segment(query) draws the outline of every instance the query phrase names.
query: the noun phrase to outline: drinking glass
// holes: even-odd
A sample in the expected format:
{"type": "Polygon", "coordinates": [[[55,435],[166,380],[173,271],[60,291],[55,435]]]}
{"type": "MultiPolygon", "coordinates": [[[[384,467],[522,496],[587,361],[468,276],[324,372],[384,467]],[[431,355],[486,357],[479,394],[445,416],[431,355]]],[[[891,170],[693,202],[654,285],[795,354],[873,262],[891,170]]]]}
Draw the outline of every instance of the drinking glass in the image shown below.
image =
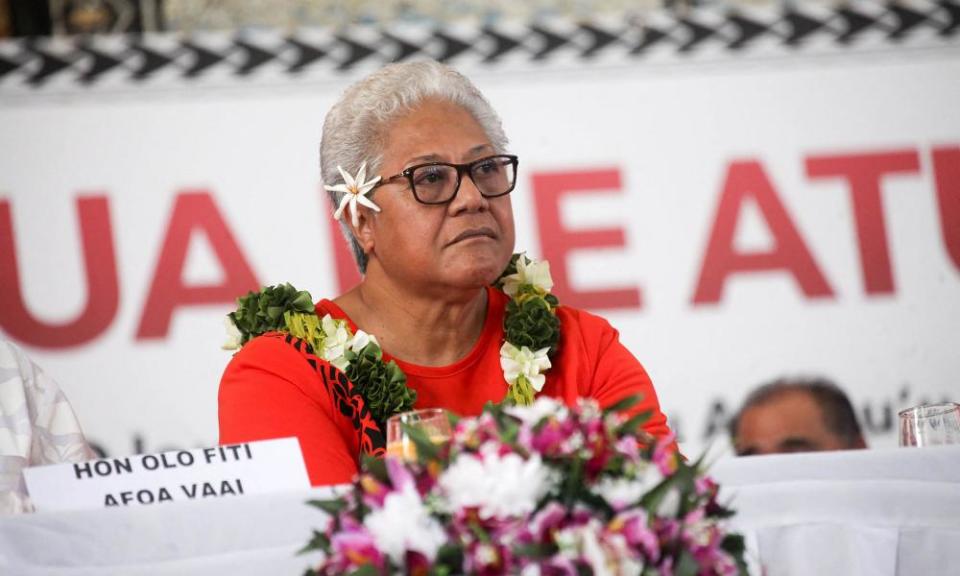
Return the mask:
{"type": "Polygon", "coordinates": [[[447,412],[442,409],[434,408],[411,411],[391,416],[387,421],[387,454],[393,456],[408,460],[415,460],[417,455],[416,446],[405,427],[412,427],[420,430],[435,444],[446,442],[451,438],[452,432],[447,412]]]}
{"type": "Polygon", "coordinates": [[[915,446],[919,447],[939,445],[960,444],[960,404],[951,402],[935,404],[926,404],[904,410],[899,413],[900,446],[915,446]]]}

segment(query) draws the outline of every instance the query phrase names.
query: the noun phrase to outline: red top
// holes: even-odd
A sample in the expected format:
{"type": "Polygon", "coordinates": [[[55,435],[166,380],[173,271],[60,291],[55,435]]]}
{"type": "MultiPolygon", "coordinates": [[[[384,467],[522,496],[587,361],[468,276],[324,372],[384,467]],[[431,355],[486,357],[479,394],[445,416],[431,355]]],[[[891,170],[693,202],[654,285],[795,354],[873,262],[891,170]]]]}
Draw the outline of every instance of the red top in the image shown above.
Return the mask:
{"type": "MultiPolygon", "coordinates": [[[[385,431],[381,431],[358,394],[352,394],[352,384],[335,368],[313,354],[305,343],[286,334],[272,333],[253,339],[235,354],[222,377],[219,394],[220,443],[227,444],[292,436],[298,436],[312,485],[347,483],[357,471],[360,452],[382,453],[385,431]]],[[[642,427],[656,437],[670,433],[649,376],[636,358],[619,342],[618,333],[606,320],[586,312],[562,306],[556,310],[561,323],[561,338],[558,353],[551,359],[553,366],[546,374],[546,383],[540,394],[560,398],[569,406],[579,397],[592,397],[604,408],[629,395],[641,394],[644,400],[630,412],[648,411],[653,415],[642,427]]],[[[480,337],[468,356],[449,366],[427,367],[393,358],[407,377],[407,384],[417,392],[416,408],[442,407],[464,416],[478,415],[487,401],[500,402],[508,389],[500,364],[499,350],[504,339],[503,320],[508,297],[497,289],[488,289],[488,314],[480,337]]],[[[357,327],[335,303],[324,299],[316,305],[317,314],[347,320],[353,332],[357,327]]],[[[384,361],[392,358],[384,351],[384,361]]]]}

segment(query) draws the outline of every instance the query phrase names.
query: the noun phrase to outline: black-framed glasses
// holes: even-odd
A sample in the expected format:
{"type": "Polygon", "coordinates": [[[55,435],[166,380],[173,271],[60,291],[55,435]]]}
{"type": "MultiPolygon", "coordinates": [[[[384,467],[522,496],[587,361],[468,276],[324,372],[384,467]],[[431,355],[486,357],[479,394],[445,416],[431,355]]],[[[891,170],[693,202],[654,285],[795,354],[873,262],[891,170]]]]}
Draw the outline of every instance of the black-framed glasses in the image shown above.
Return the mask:
{"type": "Polygon", "coordinates": [[[412,166],[395,175],[381,181],[376,187],[391,183],[403,177],[407,180],[415,198],[420,203],[432,205],[449,203],[455,198],[459,190],[463,173],[468,175],[482,196],[490,199],[508,194],[515,188],[518,159],[516,155],[494,155],[463,164],[440,162],[432,162],[412,166]]]}

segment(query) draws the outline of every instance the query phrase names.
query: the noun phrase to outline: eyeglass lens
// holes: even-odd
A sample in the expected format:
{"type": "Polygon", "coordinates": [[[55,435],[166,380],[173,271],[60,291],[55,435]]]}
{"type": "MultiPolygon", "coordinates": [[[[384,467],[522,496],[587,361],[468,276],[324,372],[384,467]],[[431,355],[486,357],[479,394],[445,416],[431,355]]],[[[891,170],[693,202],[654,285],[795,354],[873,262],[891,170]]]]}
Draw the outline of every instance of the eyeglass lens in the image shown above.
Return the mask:
{"type": "MultiPolygon", "coordinates": [[[[418,167],[411,174],[414,192],[418,200],[425,203],[441,203],[449,201],[456,195],[459,185],[458,169],[454,166],[437,164],[418,167]]],[[[483,196],[492,197],[503,195],[511,191],[514,184],[515,172],[514,163],[510,157],[497,156],[481,160],[469,166],[469,174],[474,184],[483,196]]]]}

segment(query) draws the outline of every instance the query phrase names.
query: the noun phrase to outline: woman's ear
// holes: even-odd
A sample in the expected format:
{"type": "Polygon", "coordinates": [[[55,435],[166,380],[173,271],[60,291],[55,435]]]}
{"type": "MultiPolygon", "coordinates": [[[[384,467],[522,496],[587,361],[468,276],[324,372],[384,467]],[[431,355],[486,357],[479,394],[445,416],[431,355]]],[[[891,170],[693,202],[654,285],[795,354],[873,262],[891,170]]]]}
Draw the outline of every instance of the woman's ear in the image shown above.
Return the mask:
{"type": "Polygon", "coordinates": [[[350,222],[350,227],[353,234],[364,253],[368,255],[372,253],[375,245],[375,224],[374,220],[375,216],[373,212],[366,208],[359,208],[358,221],[358,225],[354,226],[350,222]]]}

